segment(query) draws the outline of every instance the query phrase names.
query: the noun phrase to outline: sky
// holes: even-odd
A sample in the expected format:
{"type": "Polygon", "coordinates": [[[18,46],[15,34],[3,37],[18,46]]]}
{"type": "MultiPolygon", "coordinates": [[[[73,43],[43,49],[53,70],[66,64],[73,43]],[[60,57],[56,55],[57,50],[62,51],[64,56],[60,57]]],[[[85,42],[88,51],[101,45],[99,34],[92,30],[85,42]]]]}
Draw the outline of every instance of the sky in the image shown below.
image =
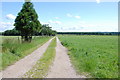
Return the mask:
{"type": "MultiPolygon", "coordinates": [[[[60,32],[118,32],[118,2],[100,2],[100,0],[97,0],[97,3],[96,1],[94,2],[32,2],[37,13],[39,18],[38,18],[41,24],[49,24],[52,28],[52,29],[57,31],[60,32]]],[[[0,19],[0,32],[2,32],[6,30],[9,30],[14,28],[13,23],[14,25],[14,21],[18,13],[22,8],[22,6],[24,2],[0,2],[0,4],[2,8],[2,15],[0,19]]]]}

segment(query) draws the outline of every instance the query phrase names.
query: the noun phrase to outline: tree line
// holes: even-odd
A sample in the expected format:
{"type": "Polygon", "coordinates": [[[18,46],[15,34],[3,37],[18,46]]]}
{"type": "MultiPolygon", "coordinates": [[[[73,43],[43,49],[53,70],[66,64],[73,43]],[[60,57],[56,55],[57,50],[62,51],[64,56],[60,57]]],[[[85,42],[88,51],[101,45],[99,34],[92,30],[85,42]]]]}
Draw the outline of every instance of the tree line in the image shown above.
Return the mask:
{"type": "Polygon", "coordinates": [[[22,40],[22,41],[31,42],[32,38],[32,36],[37,35],[37,36],[39,35],[54,36],[56,33],[56,31],[52,30],[50,26],[48,25],[50,24],[46,24],[42,25],[38,19],[38,16],[35,10],[33,4],[29,1],[31,0],[25,0],[25,3],[23,5],[21,10],[18,14],[15,20],[14,27],[15,25],[15,28],[11,30],[7,30],[1,34],[9,36],[12,35],[16,36],[15,35],[17,36],[20,35],[22,40]]]}
{"type": "MultiPolygon", "coordinates": [[[[35,36],[54,36],[58,33],[56,31],[51,29],[51,26],[50,28],[48,24],[43,24],[40,32],[37,32],[32,35],[35,36]]],[[[0,35],[9,36],[20,36],[20,32],[14,28],[15,29],[10,30],[6,30],[6,31],[0,33],[0,35]]]]}
{"type": "Polygon", "coordinates": [[[57,34],[60,34],[65,35],[63,34],[72,35],[70,34],[75,35],[120,35],[120,32],[57,32],[57,34]]]}

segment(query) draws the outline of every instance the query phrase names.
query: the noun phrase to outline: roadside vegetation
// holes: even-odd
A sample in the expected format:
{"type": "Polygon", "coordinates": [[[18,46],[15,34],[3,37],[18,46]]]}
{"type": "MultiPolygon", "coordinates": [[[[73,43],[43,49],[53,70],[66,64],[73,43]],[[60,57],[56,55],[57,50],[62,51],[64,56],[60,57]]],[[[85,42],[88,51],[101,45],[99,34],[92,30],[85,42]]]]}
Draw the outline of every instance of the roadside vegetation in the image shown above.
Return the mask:
{"type": "Polygon", "coordinates": [[[40,35],[45,36],[43,35],[51,36],[55,36],[56,32],[54,29],[53,31],[51,26],[48,25],[50,24],[41,24],[39,20],[38,19],[38,15],[35,10],[34,7],[33,2],[32,4],[31,0],[25,0],[25,2],[22,7],[22,9],[18,13],[14,21],[15,21],[14,26],[15,26],[14,29],[10,30],[5,30],[7,31],[2,32],[2,35],[7,36],[21,36],[21,41],[24,42],[31,42],[33,38],[31,37],[36,36],[42,36],[40,35]]]}
{"type": "MultiPolygon", "coordinates": [[[[14,63],[20,59],[24,57],[32,52],[43,44],[48,41],[51,37],[46,37],[48,36],[44,37],[34,37],[32,42],[30,43],[27,42],[21,43],[21,40],[19,39],[18,40],[18,36],[14,37],[16,36],[1,36],[2,40],[2,45],[1,43],[2,47],[2,53],[0,53],[0,56],[2,56],[2,65],[0,65],[0,70],[4,69],[8,66],[14,63]]],[[[21,37],[19,35],[19,37],[19,38],[21,37]]]]}
{"type": "Polygon", "coordinates": [[[55,36],[56,32],[56,31],[51,29],[53,28],[48,25],[50,24],[41,24],[39,20],[38,21],[38,16],[34,8],[34,6],[32,2],[30,1],[32,0],[25,0],[25,2],[22,7],[22,8],[17,15],[15,20],[13,21],[15,21],[14,26],[15,26],[14,29],[10,30],[5,30],[7,31],[2,32],[2,35],[5,35],[1,37],[3,41],[1,45],[2,45],[2,50],[0,56],[2,56],[2,64],[0,64],[0,70],[1,70],[12,64],[18,60],[22,58],[30,53],[36,49],[41,45],[50,39],[52,37],[46,37],[49,36],[55,36]],[[17,37],[18,35],[19,37],[19,38],[17,37]],[[33,37],[36,36],[38,37],[33,37]]]}
{"type": "Polygon", "coordinates": [[[37,62],[30,71],[29,71],[22,77],[29,78],[45,78],[47,75],[48,69],[49,71],[50,66],[52,63],[54,59],[55,55],[56,51],[55,53],[56,42],[56,38],[54,38],[48,47],[46,51],[40,59],[40,60],[37,61],[37,62]]]}
{"type": "Polygon", "coordinates": [[[68,48],[69,52],[68,54],[70,57],[71,61],[73,64],[75,68],[78,73],[86,74],[87,76],[95,78],[118,78],[118,36],[102,36],[90,35],[92,36],[84,35],[79,36],[71,35],[59,35],[59,38],[64,46],[68,48]]]}

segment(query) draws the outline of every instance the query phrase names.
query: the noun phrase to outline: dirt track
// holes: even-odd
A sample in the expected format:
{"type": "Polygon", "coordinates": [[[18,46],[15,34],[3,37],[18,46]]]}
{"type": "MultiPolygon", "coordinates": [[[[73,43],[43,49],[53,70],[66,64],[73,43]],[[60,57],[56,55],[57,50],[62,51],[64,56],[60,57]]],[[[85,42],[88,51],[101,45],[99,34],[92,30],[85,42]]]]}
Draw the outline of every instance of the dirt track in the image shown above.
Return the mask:
{"type": "Polygon", "coordinates": [[[4,71],[0,72],[1,75],[2,73],[2,77],[5,78],[20,78],[22,76],[34,66],[32,65],[35,65],[37,60],[41,59],[40,58],[46,50],[52,39],[51,39],[39,48],[33,52],[29,55],[18,61],[14,64],[10,66],[7,67],[4,71]]]}
{"type": "MultiPolygon", "coordinates": [[[[75,70],[73,68],[71,63],[70,62],[69,56],[67,55],[67,51],[68,52],[66,48],[62,46],[58,38],[57,39],[56,54],[55,59],[52,66],[51,67],[48,73],[47,78],[85,78],[85,76],[81,76],[76,74],[75,70]]],[[[39,48],[33,52],[29,55],[22,59],[18,61],[14,64],[10,66],[7,67],[4,71],[0,72],[1,75],[2,73],[2,77],[5,78],[20,78],[33,67],[43,54],[46,50],[52,39],[51,39],[39,48]]]]}
{"type": "Polygon", "coordinates": [[[57,39],[56,54],[54,64],[53,62],[53,66],[51,66],[51,68],[49,72],[48,73],[47,79],[48,78],[85,78],[85,76],[81,76],[76,74],[75,70],[73,68],[71,63],[70,62],[69,56],[67,55],[67,51],[68,52],[66,48],[62,46],[58,38],[57,39]]]}

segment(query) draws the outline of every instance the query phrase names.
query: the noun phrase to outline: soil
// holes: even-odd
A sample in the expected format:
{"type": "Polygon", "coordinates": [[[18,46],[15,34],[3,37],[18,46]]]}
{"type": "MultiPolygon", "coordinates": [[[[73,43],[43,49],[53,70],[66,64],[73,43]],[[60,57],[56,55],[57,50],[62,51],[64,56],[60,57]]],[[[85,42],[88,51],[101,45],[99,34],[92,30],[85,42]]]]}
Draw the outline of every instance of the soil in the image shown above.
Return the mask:
{"type": "Polygon", "coordinates": [[[70,62],[69,56],[67,55],[68,51],[63,45],[62,47],[62,45],[58,38],[57,39],[56,54],[55,59],[52,66],[51,67],[50,71],[48,73],[47,78],[85,78],[85,76],[79,75],[78,76],[73,68],[71,63],[70,62]]]}

